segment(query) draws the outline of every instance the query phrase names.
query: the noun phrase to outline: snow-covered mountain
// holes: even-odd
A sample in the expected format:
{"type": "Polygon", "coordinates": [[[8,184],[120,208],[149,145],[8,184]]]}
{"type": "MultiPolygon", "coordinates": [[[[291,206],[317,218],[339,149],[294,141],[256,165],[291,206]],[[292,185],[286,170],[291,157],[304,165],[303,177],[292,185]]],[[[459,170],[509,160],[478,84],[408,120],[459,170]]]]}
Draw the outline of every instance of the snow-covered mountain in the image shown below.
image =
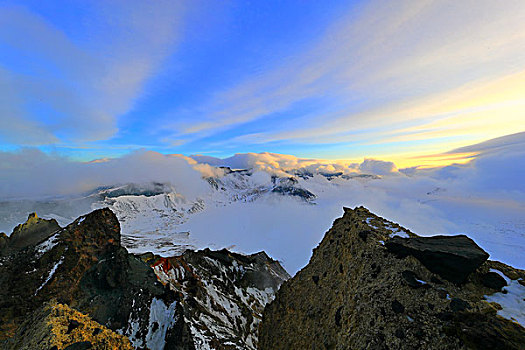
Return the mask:
{"type": "Polygon", "coordinates": [[[120,186],[99,189],[89,196],[96,199],[91,205],[92,209],[108,207],[117,215],[122,227],[122,237],[124,246],[134,253],[153,251],[158,254],[165,255],[181,254],[185,249],[196,249],[200,244],[193,239],[191,233],[183,229],[183,225],[195,214],[204,211],[208,208],[225,207],[237,202],[250,203],[262,199],[277,196],[291,197],[298,201],[313,205],[316,197],[313,193],[301,187],[295,177],[284,177],[270,176],[265,173],[255,173],[249,170],[232,170],[224,167],[224,175],[220,177],[208,177],[204,179],[209,186],[209,190],[201,196],[196,198],[188,198],[181,194],[173,187],[167,184],[154,183],[150,184],[128,184],[120,186]]]}
{"type": "MultiPolygon", "coordinates": [[[[160,165],[138,178],[160,179],[156,181],[129,181],[116,184],[116,180],[81,195],[72,195],[42,200],[25,199],[0,201],[0,231],[9,232],[31,212],[37,211],[41,217],[55,219],[64,226],[79,216],[98,208],[109,207],[117,216],[121,223],[123,244],[133,253],[151,251],[164,257],[182,253],[185,249],[228,248],[238,252],[253,253],[262,249],[281,261],[290,272],[294,273],[307,263],[311,249],[320,241],[321,235],[341,213],[342,206],[353,207],[363,205],[393,221],[402,222],[410,229],[423,235],[466,233],[487,249],[493,257],[518,267],[524,267],[522,257],[525,253],[525,205],[519,183],[504,180],[509,176],[518,177],[516,173],[508,170],[492,171],[501,161],[501,157],[492,155],[480,158],[475,163],[434,169],[407,169],[400,171],[391,163],[367,159],[360,165],[323,164],[288,156],[264,153],[258,154],[238,155],[229,160],[215,160],[213,165],[201,163],[202,159],[188,161],[172,156],[161,156],[162,164],[178,163],[171,175],[160,165]],[[241,169],[224,166],[247,166],[241,169]]],[[[505,164],[520,164],[520,152],[514,161],[507,160],[505,164]]]]}

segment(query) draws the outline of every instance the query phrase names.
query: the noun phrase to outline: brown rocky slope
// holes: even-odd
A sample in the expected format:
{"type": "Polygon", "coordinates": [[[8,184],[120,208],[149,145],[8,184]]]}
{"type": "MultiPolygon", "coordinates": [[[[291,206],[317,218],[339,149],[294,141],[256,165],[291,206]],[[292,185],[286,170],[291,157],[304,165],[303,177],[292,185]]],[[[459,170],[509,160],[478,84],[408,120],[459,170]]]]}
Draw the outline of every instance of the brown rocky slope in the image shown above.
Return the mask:
{"type": "Polygon", "coordinates": [[[522,287],[525,272],[500,263],[486,260],[488,255],[466,236],[422,238],[395,224],[376,216],[362,206],[353,210],[345,208],[344,216],[336,220],[314,252],[308,265],[282,285],[273,302],[266,306],[259,334],[259,349],[524,349],[525,329],[518,323],[498,315],[499,304],[488,302],[484,296],[498,294],[509,281],[515,286],[522,287]]]}
{"type": "Polygon", "coordinates": [[[282,282],[289,277],[279,263],[262,252],[250,255],[237,254],[224,250],[187,251],[179,256],[163,258],[149,253],[139,256],[131,255],[121,244],[120,225],[114,213],[108,209],[100,209],[79,218],[65,228],[60,228],[54,220],[40,219],[32,213],[26,223],[19,225],[10,236],[0,235],[0,349],[16,350],[21,349],[123,349],[128,348],[157,350],[168,349],[245,349],[252,350],[257,348],[257,331],[264,307],[272,298],[282,282]],[[70,321],[77,321],[80,325],[68,331],[70,321]]]}

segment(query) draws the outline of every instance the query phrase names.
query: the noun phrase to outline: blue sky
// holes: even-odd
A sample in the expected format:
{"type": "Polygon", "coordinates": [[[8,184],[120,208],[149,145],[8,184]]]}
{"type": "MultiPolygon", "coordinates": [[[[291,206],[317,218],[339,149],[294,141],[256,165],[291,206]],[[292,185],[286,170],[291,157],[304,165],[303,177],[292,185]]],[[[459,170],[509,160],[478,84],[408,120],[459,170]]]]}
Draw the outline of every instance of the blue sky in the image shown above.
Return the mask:
{"type": "Polygon", "coordinates": [[[521,1],[437,1],[150,1],[0,1],[0,149],[9,151],[28,146],[84,160],[117,156],[142,148],[164,153],[203,154],[224,157],[243,152],[273,152],[313,158],[350,159],[368,156],[395,159],[442,152],[525,129],[525,4],[521,1]]]}

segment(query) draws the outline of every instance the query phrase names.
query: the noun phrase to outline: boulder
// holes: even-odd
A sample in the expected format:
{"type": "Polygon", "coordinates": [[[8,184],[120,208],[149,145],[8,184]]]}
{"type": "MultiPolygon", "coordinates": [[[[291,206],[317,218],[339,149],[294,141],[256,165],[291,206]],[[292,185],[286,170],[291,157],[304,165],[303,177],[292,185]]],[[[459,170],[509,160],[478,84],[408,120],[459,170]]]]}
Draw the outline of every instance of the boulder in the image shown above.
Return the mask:
{"type": "Polygon", "coordinates": [[[389,251],[401,257],[405,257],[409,255],[413,256],[421,262],[426,268],[447,280],[459,284],[464,283],[468,276],[489,258],[489,254],[482,249],[471,239],[464,235],[458,235],[456,236],[441,236],[408,238],[394,237],[386,242],[385,245],[389,251]]]}
{"type": "Polygon", "coordinates": [[[486,273],[481,276],[481,281],[483,285],[489,288],[496,290],[500,290],[504,287],[508,285],[504,278],[499,275],[498,273],[494,272],[490,272],[486,273]]]}

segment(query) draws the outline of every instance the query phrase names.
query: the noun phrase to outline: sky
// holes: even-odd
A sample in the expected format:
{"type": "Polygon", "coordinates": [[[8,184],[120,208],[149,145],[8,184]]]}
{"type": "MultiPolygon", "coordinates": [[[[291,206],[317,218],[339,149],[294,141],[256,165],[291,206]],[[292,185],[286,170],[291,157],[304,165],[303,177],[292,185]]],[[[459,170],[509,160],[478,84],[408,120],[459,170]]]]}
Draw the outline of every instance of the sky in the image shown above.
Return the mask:
{"type": "Polygon", "coordinates": [[[83,161],[109,157],[120,157],[137,150],[150,150],[165,154],[203,155],[225,158],[237,153],[270,152],[318,159],[353,159],[374,158],[394,161],[398,166],[431,165],[455,162],[471,153],[449,155],[448,151],[525,130],[525,3],[521,0],[496,1],[480,0],[448,1],[203,1],[0,1],[0,151],[11,152],[26,148],[83,161]]]}

